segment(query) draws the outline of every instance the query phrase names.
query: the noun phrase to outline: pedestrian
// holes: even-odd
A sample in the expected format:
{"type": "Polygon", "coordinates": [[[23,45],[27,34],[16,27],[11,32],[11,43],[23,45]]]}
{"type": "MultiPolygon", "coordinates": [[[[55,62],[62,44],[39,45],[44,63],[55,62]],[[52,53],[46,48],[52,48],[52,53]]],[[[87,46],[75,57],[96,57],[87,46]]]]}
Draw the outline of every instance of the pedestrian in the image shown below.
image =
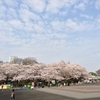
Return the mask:
{"type": "Polygon", "coordinates": [[[60,84],[60,87],[62,87],[62,84],[60,84]]]}
{"type": "Polygon", "coordinates": [[[68,86],[70,86],[70,83],[68,81],[68,86]]]}
{"type": "Polygon", "coordinates": [[[34,84],[34,88],[36,89],[37,85],[36,81],[34,84]]]}
{"type": "Polygon", "coordinates": [[[4,84],[3,86],[3,83],[1,87],[2,91],[3,91],[4,84]]]}
{"type": "Polygon", "coordinates": [[[13,89],[11,93],[11,97],[10,100],[15,100],[15,90],[13,89]]]}
{"type": "Polygon", "coordinates": [[[66,86],[66,83],[64,81],[64,86],[66,86]]]}
{"type": "Polygon", "coordinates": [[[32,82],[31,90],[32,89],[34,89],[34,82],[32,82]]]}
{"type": "Polygon", "coordinates": [[[48,87],[50,87],[50,83],[48,81],[48,87]]]}

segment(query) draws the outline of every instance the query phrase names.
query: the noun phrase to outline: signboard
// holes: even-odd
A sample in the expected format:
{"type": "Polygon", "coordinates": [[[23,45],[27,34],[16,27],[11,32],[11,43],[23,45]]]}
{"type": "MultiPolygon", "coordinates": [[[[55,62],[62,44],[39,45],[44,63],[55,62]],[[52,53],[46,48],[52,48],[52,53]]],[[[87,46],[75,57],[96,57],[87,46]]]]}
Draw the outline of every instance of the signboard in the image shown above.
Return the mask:
{"type": "Polygon", "coordinates": [[[55,80],[52,80],[52,84],[55,84],[55,80]]]}

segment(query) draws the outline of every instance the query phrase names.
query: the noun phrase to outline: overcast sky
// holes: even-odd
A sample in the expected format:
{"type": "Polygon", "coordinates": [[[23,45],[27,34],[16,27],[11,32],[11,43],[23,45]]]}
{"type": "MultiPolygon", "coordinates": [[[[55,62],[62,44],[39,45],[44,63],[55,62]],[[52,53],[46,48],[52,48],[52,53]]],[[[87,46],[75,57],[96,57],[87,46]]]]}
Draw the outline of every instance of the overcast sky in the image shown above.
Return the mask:
{"type": "Polygon", "coordinates": [[[100,0],[0,0],[0,59],[4,61],[8,61],[10,55],[11,56],[16,56],[20,58],[30,57],[34,57],[36,58],[38,62],[42,62],[47,64],[49,63],[58,62],[62,60],[66,62],[70,61],[72,63],[78,64],[84,67],[89,71],[94,71],[94,72],[99,69],[100,69],[100,0]]]}

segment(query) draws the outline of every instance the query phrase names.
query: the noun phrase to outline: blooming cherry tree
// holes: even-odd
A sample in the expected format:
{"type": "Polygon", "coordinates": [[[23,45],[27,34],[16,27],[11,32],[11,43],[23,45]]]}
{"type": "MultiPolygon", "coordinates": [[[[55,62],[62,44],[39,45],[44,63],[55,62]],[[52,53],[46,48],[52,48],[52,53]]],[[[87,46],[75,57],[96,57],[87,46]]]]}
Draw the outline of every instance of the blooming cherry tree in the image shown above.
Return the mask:
{"type": "Polygon", "coordinates": [[[66,64],[65,68],[63,68],[62,72],[62,76],[66,78],[67,79],[76,78],[76,79],[80,78],[80,77],[84,79],[88,77],[89,74],[86,69],[77,64],[66,64]]]}
{"type": "Polygon", "coordinates": [[[0,80],[5,80],[10,79],[14,81],[17,80],[24,80],[31,79],[29,80],[35,79],[39,79],[50,80],[54,79],[59,80],[67,79],[66,80],[73,78],[73,79],[76,78],[74,79],[82,78],[84,79],[88,77],[89,74],[88,73],[85,68],[80,66],[81,65],[69,63],[65,63],[64,61],[61,61],[57,63],[47,64],[48,65],[41,63],[36,63],[32,65],[19,65],[15,64],[5,63],[0,64],[0,80]]]}
{"type": "Polygon", "coordinates": [[[0,68],[0,77],[1,75],[0,80],[5,80],[7,83],[8,80],[12,80],[13,77],[17,74],[19,65],[15,64],[5,63],[1,65],[0,68]]]}

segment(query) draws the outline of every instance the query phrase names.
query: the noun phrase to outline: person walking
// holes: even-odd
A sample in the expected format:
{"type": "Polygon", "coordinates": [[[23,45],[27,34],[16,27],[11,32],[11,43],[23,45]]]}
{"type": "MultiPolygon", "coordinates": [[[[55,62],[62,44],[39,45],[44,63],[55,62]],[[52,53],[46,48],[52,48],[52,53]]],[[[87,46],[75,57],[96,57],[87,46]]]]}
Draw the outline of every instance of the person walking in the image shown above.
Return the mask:
{"type": "Polygon", "coordinates": [[[3,92],[3,89],[4,85],[2,83],[1,88],[3,92]]]}
{"type": "Polygon", "coordinates": [[[15,90],[13,89],[11,93],[11,97],[10,100],[15,100],[15,90]]]}

